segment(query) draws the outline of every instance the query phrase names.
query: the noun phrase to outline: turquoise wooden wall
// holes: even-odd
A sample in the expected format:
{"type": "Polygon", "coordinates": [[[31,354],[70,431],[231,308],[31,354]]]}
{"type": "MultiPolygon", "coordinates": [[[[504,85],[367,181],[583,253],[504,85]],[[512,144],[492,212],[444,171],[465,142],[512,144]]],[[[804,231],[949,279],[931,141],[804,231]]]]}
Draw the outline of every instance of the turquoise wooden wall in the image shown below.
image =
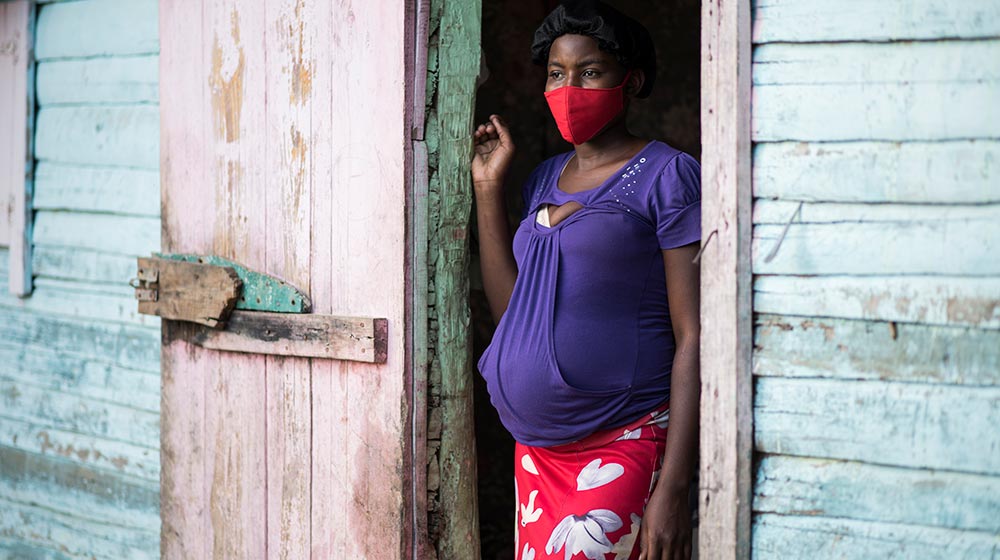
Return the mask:
{"type": "Polygon", "coordinates": [[[1000,164],[1000,0],[849,0],[756,0],[753,15],[752,112],[753,162],[754,381],[755,467],[752,545],[754,559],[995,558],[1000,554],[1000,164]]]}
{"type": "Polygon", "coordinates": [[[159,154],[157,1],[153,0],[82,0],[40,4],[36,28],[37,100],[34,256],[34,293],[22,301],[7,294],[7,255],[0,249],[0,433],[0,558],[90,559],[159,558],[159,322],[138,314],[127,281],[134,273],[135,257],[159,249],[159,154]]]}

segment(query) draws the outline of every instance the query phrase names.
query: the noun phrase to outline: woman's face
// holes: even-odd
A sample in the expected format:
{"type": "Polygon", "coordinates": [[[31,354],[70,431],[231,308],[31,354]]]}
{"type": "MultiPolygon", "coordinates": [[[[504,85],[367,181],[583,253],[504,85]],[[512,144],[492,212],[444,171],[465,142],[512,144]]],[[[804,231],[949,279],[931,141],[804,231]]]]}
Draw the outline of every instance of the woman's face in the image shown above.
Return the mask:
{"type": "Polygon", "coordinates": [[[620,85],[625,77],[626,71],[613,55],[600,50],[596,41],[591,37],[573,34],[566,34],[557,38],[550,47],[547,70],[546,92],[568,85],[587,88],[612,88],[620,85]]]}

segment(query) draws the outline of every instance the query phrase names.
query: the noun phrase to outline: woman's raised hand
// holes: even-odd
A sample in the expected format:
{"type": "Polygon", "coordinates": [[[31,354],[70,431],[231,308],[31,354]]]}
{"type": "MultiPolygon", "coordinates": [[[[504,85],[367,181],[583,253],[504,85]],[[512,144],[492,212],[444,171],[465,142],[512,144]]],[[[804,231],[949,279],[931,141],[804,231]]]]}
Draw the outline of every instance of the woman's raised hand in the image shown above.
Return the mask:
{"type": "Polygon", "coordinates": [[[477,192],[497,192],[502,190],[503,182],[512,160],[515,151],[515,147],[506,124],[500,116],[494,114],[489,117],[489,121],[478,126],[473,134],[474,150],[471,166],[474,187],[477,192]]]}

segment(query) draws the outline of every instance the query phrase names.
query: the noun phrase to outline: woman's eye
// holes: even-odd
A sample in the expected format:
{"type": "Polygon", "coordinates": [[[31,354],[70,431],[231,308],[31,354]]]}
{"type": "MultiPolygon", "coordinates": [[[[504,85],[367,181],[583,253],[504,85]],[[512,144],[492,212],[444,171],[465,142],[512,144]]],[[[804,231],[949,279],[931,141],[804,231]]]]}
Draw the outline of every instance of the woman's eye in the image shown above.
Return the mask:
{"type": "Polygon", "coordinates": [[[559,79],[562,75],[562,73],[557,71],[552,71],[549,75],[551,79],[559,79]]]}
{"type": "Polygon", "coordinates": [[[583,73],[583,77],[588,78],[595,78],[599,75],[598,74],[595,70],[585,70],[583,73]]]}

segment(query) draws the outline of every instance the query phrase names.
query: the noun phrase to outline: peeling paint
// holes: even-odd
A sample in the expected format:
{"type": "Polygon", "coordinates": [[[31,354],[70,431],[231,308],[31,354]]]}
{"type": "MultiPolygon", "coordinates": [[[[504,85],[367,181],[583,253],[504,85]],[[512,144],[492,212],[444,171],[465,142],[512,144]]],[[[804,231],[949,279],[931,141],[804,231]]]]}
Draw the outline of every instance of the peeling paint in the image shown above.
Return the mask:
{"type": "Polygon", "coordinates": [[[231,14],[231,22],[230,43],[225,44],[225,49],[220,44],[218,34],[213,39],[211,71],[208,82],[210,88],[212,105],[217,137],[231,144],[240,138],[240,121],[243,103],[244,86],[243,81],[245,66],[244,52],[240,42],[240,35],[238,14],[235,8],[231,14]]]}

